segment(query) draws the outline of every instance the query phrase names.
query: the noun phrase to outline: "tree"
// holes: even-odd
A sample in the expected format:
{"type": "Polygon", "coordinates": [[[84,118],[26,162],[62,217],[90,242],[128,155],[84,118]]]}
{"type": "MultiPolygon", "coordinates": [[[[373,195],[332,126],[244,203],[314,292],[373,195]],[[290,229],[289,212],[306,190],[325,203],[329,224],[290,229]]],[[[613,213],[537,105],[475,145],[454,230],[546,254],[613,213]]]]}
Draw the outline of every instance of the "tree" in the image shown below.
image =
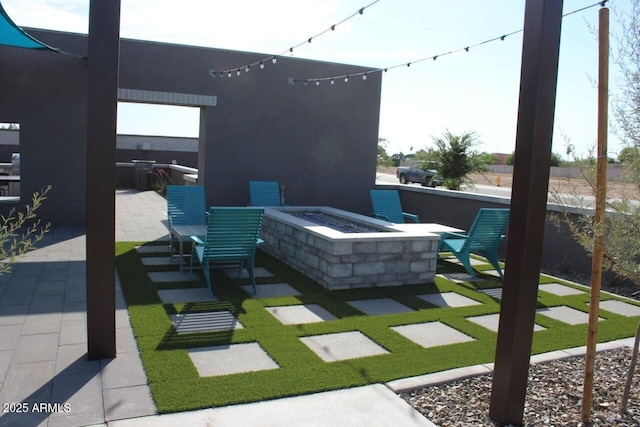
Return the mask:
{"type": "Polygon", "coordinates": [[[442,137],[432,137],[436,145],[437,157],[440,166],[439,170],[440,174],[444,180],[444,185],[448,188],[454,190],[459,190],[463,184],[472,184],[467,175],[474,172],[483,172],[488,170],[487,163],[487,158],[471,150],[479,143],[477,135],[473,132],[465,132],[460,135],[455,135],[446,129],[442,137]]]}
{"type": "Polygon", "coordinates": [[[619,162],[625,164],[631,164],[635,161],[640,157],[640,151],[637,147],[631,146],[624,147],[619,153],[618,158],[619,162]]]}
{"type": "Polygon", "coordinates": [[[32,205],[26,204],[24,212],[18,212],[13,208],[7,217],[3,216],[0,219],[0,260],[0,275],[10,272],[11,266],[15,261],[16,258],[33,249],[34,245],[43,238],[50,228],[50,223],[42,225],[40,219],[37,219],[36,212],[41,206],[51,188],[51,185],[40,193],[37,192],[32,195],[32,205]]]}
{"type": "Polygon", "coordinates": [[[388,145],[388,140],[384,138],[378,138],[377,157],[377,166],[393,166],[393,160],[389,155],[386,150],[388,145]]]}
{"type": "MultiPolygon", "coordinates": [[[[607,210],[603,219],[604,253],[603,268],[610,270],[620,278],[631,281],[640,286],[640,206],[637,202],[640,198],[640,107],[640,19],[640,0],[632,0],[629,13],[616,11],[621,25],[621,35],[616,40],[618,47],[612,55],[612,60],[620,69],[620,76],[617,80],[617,94],[612,103],[612,110],[616,125],[616,132],[626,145],[617,158],[626,165],[626,181],[636,185],[617,198],[607,198],[607,210]]],[[[588,253],[592,252],[594,245],[594,234],[596,226],[591,208],[583,205],[583,198],[575,191],[570,194],[573,203],[568,203],[556,196],[557,203],[563,208],[565,222],[569,227],[573,236],[588,253]],[[583,215],[577,217],[569,213],[572,208],[568,204],[577,205],[583,215]]],[[[584,160],[576,162],[579,166],[583,176],[595,195],[596,189],[595,159],[591,156],[584,160]]]]}

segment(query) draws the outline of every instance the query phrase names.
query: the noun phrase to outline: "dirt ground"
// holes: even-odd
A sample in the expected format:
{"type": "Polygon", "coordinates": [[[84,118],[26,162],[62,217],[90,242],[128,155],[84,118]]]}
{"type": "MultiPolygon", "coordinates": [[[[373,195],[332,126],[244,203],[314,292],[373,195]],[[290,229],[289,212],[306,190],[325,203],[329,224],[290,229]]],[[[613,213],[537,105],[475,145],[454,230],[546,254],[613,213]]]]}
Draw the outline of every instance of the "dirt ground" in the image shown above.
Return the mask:
{"type": "MultiPolygon", "coordinates": [[[[585,180],[551,177],[549,184],[549,190],[553,192],[590,196],[595,194],[593,189],[589,186],[585,180]]],[[[499,183],[501,187],[512,188],[513,178],[511,174],[484,173],[486,174],[471,174],[470,177],[474,184],[481,185],[497,185],[499,176],[500,180],[499,183]]],[[[614,182],[609,182],[607,188],[607,197],[612,198],[621,198],[626,197],[630,199],[640,199],[639,189],[633,184],[614,182]]],[[[395,168],[391,167],[378,167],[378,173],[395,174],[395,168]]]]}

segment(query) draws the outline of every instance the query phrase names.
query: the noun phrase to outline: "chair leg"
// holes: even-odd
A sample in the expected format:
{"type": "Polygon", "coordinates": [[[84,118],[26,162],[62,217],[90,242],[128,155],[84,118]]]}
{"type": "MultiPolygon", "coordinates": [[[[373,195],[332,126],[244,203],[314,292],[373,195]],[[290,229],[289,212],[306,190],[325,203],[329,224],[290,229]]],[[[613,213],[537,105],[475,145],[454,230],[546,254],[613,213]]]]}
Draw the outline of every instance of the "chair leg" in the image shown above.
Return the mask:
{"type": "Polygon", "coordinates": [[[253,287],[253,295],[255,296],[257,295],[257,291],[254,272],[254,263],[253,259],[249,260],[248,259],[247,267],[246,267],[248,272],[252,287],[253,287]]]}
{"type": "Polygon", "coordinates": [[[464,253],[466,254],[455,254],[458,259],[462,264],[466,270],[469,275],[474,279],[476,278],[475,272],[472,266],[470,261],[470,257],[468,253],[464,253]]]}
{"type": "Polygon", "coordinates": [[[210,275],[210,265],[208,261],[209,260],[203,260],[202,265],[203,271],[205,278],[207,286],[211,296],[215,298],[215,294],[213,293],[210,275]]]}
{"type": "Polygon", "coordinates": [[[500,278],[503,278],[503,273],[500,265],[498,259],[497,253],[483,253],[482,255],[486,258],[499,274],[500,278]]]}

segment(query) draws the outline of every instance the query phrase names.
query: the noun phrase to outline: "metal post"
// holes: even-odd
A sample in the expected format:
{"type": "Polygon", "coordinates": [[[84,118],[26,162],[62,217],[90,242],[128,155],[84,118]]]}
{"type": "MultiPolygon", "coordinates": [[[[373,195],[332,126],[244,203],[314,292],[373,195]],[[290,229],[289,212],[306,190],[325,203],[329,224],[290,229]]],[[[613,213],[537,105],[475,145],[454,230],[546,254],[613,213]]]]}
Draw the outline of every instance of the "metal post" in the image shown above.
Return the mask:
{"type": "Polygon", "coordinates": [[[552,139],[563,1],[559,0],[526,0],[519,105],[510,218],[505,271],[490,409],[490,417],[500,425],[522,424],[535,316],[545,220],[552,139]]]}
{"type": "Polygon", "coordinates": [[[116,152],[116,126],[119,50],[120,0],[92,0],[90,4],[88,47],[87,149],[86,186],[86,240],[87,320],[88,360],[116,357],[115,326],[115,174],[116,152]]]}

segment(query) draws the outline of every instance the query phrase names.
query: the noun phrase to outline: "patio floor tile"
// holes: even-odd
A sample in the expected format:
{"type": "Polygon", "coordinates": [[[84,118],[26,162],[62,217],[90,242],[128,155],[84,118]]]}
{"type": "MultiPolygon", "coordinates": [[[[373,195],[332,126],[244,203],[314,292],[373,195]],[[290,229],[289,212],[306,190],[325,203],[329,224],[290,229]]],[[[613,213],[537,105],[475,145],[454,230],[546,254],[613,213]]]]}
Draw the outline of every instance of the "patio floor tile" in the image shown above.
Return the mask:
{"type": "Polygon", "coordinates": [[[273,284],[256,284],[257,295],[255,297],[253,294],[253,289],[251,285],[243,285],[242,289],[250,295],[255,298],[269,298],[273,297],[294,296],[301,295],[297,290],[286,283],[275,283],[273,284]]]}
{"type": "MultiPolygon", "coordinates": [[[[495,332],[498,332],[499,320],[500,315],[498,313],[494,314],[491,314],[479,316],[469,317],[466,319],[468,320],[495,332]]],[[[540,331],[547,329],[534,323],[534,331],[540,331]]]]}
{"type": "Polygon", "coordinates": [[[110,421],[130,418],[136,420],[142,416],[155,415],[156,409],[148,386],[134,386],[132,387],[127,387],[104,390],[104,401],[105,421],[110,421]]]}
{"type": "Polygon", "coordinates": [[[468,342],[475,339],[458,331],[440,322],[429,322],[425,323],[398,326],[390,328],[408,339],[425,348],[468,342]]]}
{"type": "Polygon", "coordinates": [[[547,284],[539,284],[539,290],[559,296],[565,296],[583,294],[586,292],[574,288],[557,283],[551,283],[547,284]]]}
{"type": "Polygon", "coordinates": [[[165,271],[161,272],[149,272],[147,273],[151,281],[156,283],[179,282],[197,282],[201,280],[199,276],[195,274],[191,275],[188,271],[182,273],[178,271],[165,271]]]}
{"type": "Polygon", "coordinates": [[[287,325],[296,324],[316,323],[336,319],[336,317],[321,306],[317,304],[306,304],[304,305],[266,307],[265,309],[283,324],[287,325]]]}
{"type": "Polygon", "coordinates": [[[390,353],[362,333],[358,331],[301,337],[300,340],[323,360],[329,362],[386,354],[390,353]]]}
{"type": "Polygon", "coordinates": [[[136,252],[139,254],[158,254],[162,253],[167,254],[169,253],[169,248],[168,241],[166,245],[148,245],[140,246],[136,247],[136,252]]]}
{"type": "Polygon", "coordinates": [[[427,302],[440,307],[461,307],[477,305],[481,305],[482,303],[454,292],[442,292],[444,293],[439,293],[418,295],[418,299],[419,298],[427,302]]]}
{"type": "Polygon", "coordinates": [[[192,313],[170,315],[171,320],[178,334],[230,330],[243,329],[242,324],[228,311],[214,311],[216,312],[192,313]]]}
{"type": "Polygon", "coordinates": [[[265,370],[276,369],[280,368],[277,364],[262,348],[258,343],[246,343],[244,344],[238,344],[206,347],[194,349],[189,349],[188,353],[198,372],[201,377],[217,376],[245,372],[251,372],[265,370]]]}
{"type": "MultiPolygon", "coordinates": [[[[227,268],[223,270],[227,276],[233,279],[248,279],[249,277],[248,273],[246,269],[242,269],[241,274],[238,274],[238,267],[234,268],[227,268]]],[[[257,278],[273,277],[273,274],[266,269],[262,267],[254,267],[254,277],[257,278]]]]}
{"type": "Polygon", "coordinates": [[[611,300],[605,301],[600,301],[600,308],[607,311],[621,315],[629,317],[640,316],[640,307],[635,305],[629,304],[621,301],[611,300]]]}
{"type": "Polygon", "coordinates": [[[217,300],[217,298],[212,297],[207,288],[190,288],[186,289],[180,289],[158,290],[158,295],[163,303],[163,304],[178,303],[208,302],[217,300]]]}
{"type": "MultiPolygon", "coordinates": [[[[470,258],[470,262],[472,266],[484,266],[491,265],[486,262],[486,261],[473,258],[470,258]]],[[[439,258],[443,261],[459,265],[462,265],[460,261],[455,257],[449,257],[447,258],[439,258]]]]}
{"type": "Polygon", "coordinates": [[[479,289],[478,291],[493,298],[497,300],[501,300],[502,296],[502,289],[503,288],[499,287],[497,288],[479,289]]]}
{"type": "MultiPolygon", "coordinates": [[[[538,309],[537,313],[541,314],[559,321],[573,325],[585,323],[588,323],[588,313],[584,312],[565,306],[558,306],[554,307],[550,307],[538,309]]],[[[599,318],[599,321],[605,319],[599,318]]]]}
{"type": "Polygon", "coordinates": [[[467,273],[443,273],[441,274],[437,274],[436,277],[440,277],[453,282],[456,283],[473,282],[485,280],[479,277],[473,278],[467,273]]]}
{"type": "Polygon", "coordinates": [[[400,313],[415,311],[403,304],[402,304],[391,298],[376,298],[374,299],[370,299],[346,301],[348,304],[367,315],[382,315],[400,313]]]}
{"type": "Polygon", "coordinates": [[[179,268],[179,264],[177,260],[172,258],[168,256],[158,257],[153,257],[147,256],[149,257],[141,257],[140,259],[143,265],[148,266],[159,266],[174,265],[179,268]]]}

